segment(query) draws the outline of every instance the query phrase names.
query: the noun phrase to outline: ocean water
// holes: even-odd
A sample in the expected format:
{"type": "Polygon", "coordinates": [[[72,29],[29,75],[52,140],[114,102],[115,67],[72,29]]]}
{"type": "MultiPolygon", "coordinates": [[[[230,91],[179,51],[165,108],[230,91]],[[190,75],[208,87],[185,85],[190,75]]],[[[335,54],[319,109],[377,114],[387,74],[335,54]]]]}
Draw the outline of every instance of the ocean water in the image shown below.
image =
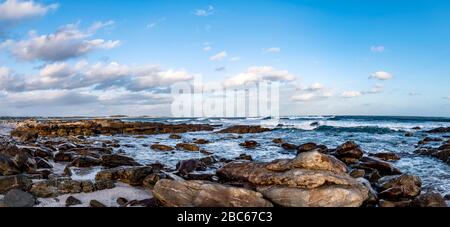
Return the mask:
{"type": "MultiPolygon", "coordinates": [[[[296,156],[296,151],[287,151],[272,142],[273,138],[283,138],[286,142],[298,145],[309,142],[326,145],[330,148],[334,148],[347,141],[351,140],[359,144],[366,153],[395,152],[401,156],[401,160],[392,163],[403,172],[418,175],[422,179],[425,190],[430,189],[446,194],[450,194],[450,166],[442,161],[432,157],[415,155],[415,145],[426,136],[442,138],[446,140],[450,139],[450,134],[428,134],[424,131],[439,127],[450,127],[450,118],[436,117],[400,117],[368,116],[298,116],[296,117],[283,117],[278,121],[268,118],[186,118],[182,119],[166,118],[127,118],[121,120],[128,121],[157,122],[172,124],[186,123],[191,124],[208,124],[217,125],[218,130],[234,125],[260,125],[273,128],[274,131],[257,134],[245,134],[240,138],[232,134],[220,134],[212,132],[198,132],[182,134],[182,140],[169,139],[167,134],[157,135],[150,135],[143,138],[135,136],[103,136],[89,138],[95,141],[108,140],[116,140],[122,145],[114,152],[122,152],[134,158],[142,164],[148,164],[158,162],[173,167],[181,160],[205,157],[203,153],[178,151],[168,152],[156,152],[150,149],[151,145],[157,143],[173,146],[181,142],[191,142],[195,139],[207,139],[211,143],[198,146],[219,158],[233,159],[242,154],[251,155],[255,161],[271,161],[275,159],[292,158],[296,156]],[[238,146],[246,140],[255,140],[261,145],[254,149],[246,149],[238,146]],[[406,137],[405,133],[412,133],[412,137],[406,137]],[[413,127],[420,127],[422,130],[414,130],[413,127]]],[[[211,172],[220,167],[220,163],[206,171],[211,172]]],[[[442,142],[436,142],[429,145],[439,146],[442,142]]]]}
{"type": "MultiPolygon", "coordinates": [[[[415,145],[426,136],[443,138],[447,140],[450,135],[440,134],[428,135],[424,131],[439,127],[450,127],[450,118],[432,117],[389,117],[347,116],[303,116],[301,117],[284,117],[274,124],[273,119],[263,118],[201,118],[177,119],[169,118],[151,119],[145,118],[123,119],[127,121],[148,121],[175,124],[185,123],[194,124],[211,124],[220,126],[217,130],[233,125],[260,125],[274,128],[274,131],[258,134],[246,134],[236,140],[237,135],[208,132],[199,132],[183,134],[182,142],[190,142],[194,139],[206,139],[212,142],[201,146],[200,147],[220,158],[234,159],[241,154],[251,155],[255,161],[271,161],[275,159],[296,157],[295,151],[287,151],[272,142],[273,138],[282,138],[287,142],[298,145],[309,142],[326,145],[330,148],[334,148],[347,141],[352,140],[359,144],[366,153],[393,152],[399,154],[402,158],[393,164],[406,173],[416,174],[422,178],[424,188],[438,191],[444,194],[450,193],[450,165],[432,157],[420,156],[414,153],[415,145]],[[246,140],[254,140],[262,145],[254,149],[246,149],[238,145],[246,140]],[[405,136],[407,132],[414,134],[410,137],[405,136]],[[414,130],[413,127],[420,127],[422,130],[414,130]]],[[[178,161],[188,159],[205,157],[200,153],[178,151],[170,152],[155,152],[145,146],[157,143],[174,146],[181,141],[169,139],[167,135],[152,135],[145,138],[138,138],[131,136],[125,136],[113,137],[122,145],[121,150],[144,164],[159,162],[174,167],[178,161]]],[[[113,139],[108,136],[103,139],[113,139]]],[[[440,142],[433,145],[438,146],[440,142]]]]}

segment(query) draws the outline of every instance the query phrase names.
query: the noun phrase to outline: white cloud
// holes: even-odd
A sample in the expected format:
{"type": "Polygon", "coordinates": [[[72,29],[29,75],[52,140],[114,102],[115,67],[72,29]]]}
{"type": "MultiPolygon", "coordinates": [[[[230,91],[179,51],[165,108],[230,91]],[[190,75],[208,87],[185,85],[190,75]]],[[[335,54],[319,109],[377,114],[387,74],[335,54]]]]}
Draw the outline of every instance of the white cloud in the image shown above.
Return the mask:
{"type": "Polygon", "coordinates": [[[375,84],[370,90],[362,92],[362,94],[378,94],[383,92],[384,90],[384,85],[382,84],[375,84]]]}
{"type": "Polygon", "coordinates": [[[149,29],[155,28],[157,26],[161,23],[165,21],[167,19],[165,18],[159,18],[159,19],[155,21],[148,24],[147,24],[146,28],[149,29]]]}
{"type": "Polygon", "coordinates": [[[210,58],[211,61],[220,61],[224,59],[228,56],[226,51],[223,51],[211,57],[210,58]]]}
{"type": "Polygon", "coordinates": [[[378,46],[372,46],[370,49],[372,52],[381,53],[385,51],[385,47],[380,45],[378,46]]]}
{"type": "Polygon", "coordinates": [[[208,52],[212,50],[212,47],[210,46],[205,46],[203,49],[203,51],[208,52]]]}
{"type": "Polygon", "coordinates": [[[254,83],[266,80],[269,81],[274,81],[287,82],[296,80],[296,77],[294,76],[286,70],[277,70],[270,66],[256,66],[248,68],[245,72],[236,75],[225,80],[224,85],[227,87],[240,86],[245,85],[248,83],[254,83]]]}
{"type": "Polygon", "coordinates": [[[214,14],[215,10],[214,12],[214,7],[210,5],[210,6],[207,7],[202,9],[198,9],[194,10],[193,14],[197,16],[208,16],[214,14]]]}
{"type": "Polygon", "coordinates": [[[351,98],[358,97],[362,95],[362,93],[358,91],[346,91],[341,93],[341,97],[347,98],[351,98]]]}
{"type": "Polygon", "coordinates": [[[33,1],[17,0],[7,0],[0,4],[0,22],[18,22],[22,20],[29,19],[34,17],[43,16],[52,10],[56,10],[58,8],[58,4],[43,5],[33,1]]]}
{"type": "Polygon", "coordinates": [[[281,48],[277,47],[270,47],[272,48],[267,48],[263,49],[263,52],[266,53],[277,53],[281,52],[281,48]]]}
{"type": "Polygon", "coordinates": [[[60,61],[85,55],[95,50],[104,49],[111,49],[120,45],[120,41],[97,39],[88,39],[95,34],[97,30],[113,24],[115,22],[109,21],[104,23],[100,22],[95,23],[85,31],[80,31],[77,24],[70,24],[62,27],[56,32],[52,34],[42,35],[38,35],[33,31],[29,32],[29,38],[21,41],[8,40],[0,44],[0,47],[8,49],[13,56],[21,60],[30,61],[42,60],[43,61],[60,61]]]}
{"type": "Polygon", "coordinates": [[[393,75],[387,72],[383,71],[377,71],[379,72],[372,73],[369,78],[372,79],[385,80],[389,80],[393,78],[393,75]]]}
{"type": "Polygon", "coordinates": [[[310,101],[316,96],[312,93],[304,93],[306,94],[301,94],[292,96],[291,99],[294,101],[299,101],[301,102],[310,101]]]}
{"type": "Polygon", "coordinates": [[[304,87],[299,86],[297,89],[300,90],[305,91],[309,91],[313,92],[315,91],[319,91],[325,88],[324,85],[323,85],[319,83],[314,83],[314,84],[304,87]]]}

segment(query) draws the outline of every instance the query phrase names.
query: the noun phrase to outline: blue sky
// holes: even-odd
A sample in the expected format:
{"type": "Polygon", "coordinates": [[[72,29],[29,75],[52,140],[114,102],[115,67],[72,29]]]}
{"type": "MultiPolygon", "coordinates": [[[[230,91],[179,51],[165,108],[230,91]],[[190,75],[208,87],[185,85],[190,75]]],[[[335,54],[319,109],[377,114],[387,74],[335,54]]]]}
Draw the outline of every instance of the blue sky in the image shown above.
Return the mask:
{"type": "Polygon", "coordinates": [[[204,81],[235,81],[244,75],[257,80],[267,74],[282,84],[281,115],[343,114],[360,115],[403,115],[450,116],[450,63],[450,4],[446,1],[317,1],[241,1],[233,0],[221,1],[133,0],[129,1],[57,0],[36,1],[20,0],[0,0],[0,57],[0,115],[107,115],[116,114],[139,115],[170,115],[170,97],[160,91],[176,82],[192,80],[193,75],[202,75],[204,81]]]}

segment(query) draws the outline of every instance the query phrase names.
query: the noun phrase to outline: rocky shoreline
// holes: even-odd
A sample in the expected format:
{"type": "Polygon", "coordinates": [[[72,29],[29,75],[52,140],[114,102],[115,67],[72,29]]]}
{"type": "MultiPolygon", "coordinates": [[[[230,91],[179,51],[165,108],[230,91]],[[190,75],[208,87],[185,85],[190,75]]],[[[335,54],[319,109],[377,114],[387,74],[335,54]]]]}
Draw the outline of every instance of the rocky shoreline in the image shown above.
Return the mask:
{"type": "MultiPolygon", "coordinates": [[[[271,142],[288,151],[297,153],[296,158],[275,160],[268,162],[255,162],[250,155],[242,154],[232,160],[217,157],[201,147],[210,142],[206,139],[182,140],[184,133],[201,131],[238,136],[249,133],[263,133],[271,130],[257,126],[234,126],[219,130],[217,126],[201,124],[173,124],[130,122],[100,119],[75,121],[39,121],[27,120],[19,122],[9,136],[0,136],[0,207],[45,206],[87,206],[94,207],[113,206],[130,207],[134,206],[149,207],[167,206],[172,207],[270,207],[274,206],[295,207],[416,207],[447,206],[448,195],[423,190],[421,178],[401,171],[391,162],[402,158],[393,153],[366,154],[358,144],[349,141],[335,148],[313,143],[297,145],[276,137],[271,142]],[[175,168],[158,163],[143,165],[132,158],[114,150],[122,145],[113,140],[95,139],[100,135],[124,135],[139,137],[143,135],[164,135],[173,140],[179,141],[176,146],[161,144],[147,144],[147,152],[170,152],[176,150],[201,153],[203,158],[180,161],[175,168]],[[213,165],[219,166],[216,172],[198,173],[213,165]],[[92,177],[79,177],[82,171],[92,173],[92,177]]],[[[436,157],[449,164],[450,140],[434,136],[425,138],[417,145],[417,153],[436,157]]],[[[260,146],[258,142],[249,140],[239,144],[247,150],[260,146]]],[[[448,127],[429,131],[432,135],[448,132],[448,127]]]]}

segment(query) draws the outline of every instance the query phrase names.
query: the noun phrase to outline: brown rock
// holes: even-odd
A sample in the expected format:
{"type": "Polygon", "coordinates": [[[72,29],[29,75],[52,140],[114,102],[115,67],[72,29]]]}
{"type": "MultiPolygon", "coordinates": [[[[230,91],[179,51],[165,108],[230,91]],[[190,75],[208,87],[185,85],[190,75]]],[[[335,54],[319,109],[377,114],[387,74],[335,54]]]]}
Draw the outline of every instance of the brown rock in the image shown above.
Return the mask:
{"type": "Polygon", "coordinates": [[[3,194],[13,189],[20,189],[26,191],[30,189],[32,182],[29,178],[24,175],[13,175],[11,176],[0,176],[0,194],[3,194]]]}
{"type": "Polygon", "coordinates": [[[369,156],[375,157],[380,159],[384,161],[395,161],[400,160],[400,158],[397,154],[390,152],[384,152],[382,153],[370,154],[369,156]]]}
{"type": "Polygon", "coordinates": [[[94,166],[98,166],[102,164],[101,160],[98,159],[93,157],[87,156],[81,156],[72,161],[71,166],[79,167],[81,168],[85,168],[94,166]]]}
{"type": "Polygon", "coordinates": [[[206,144],[211,143],[207,140],[203,139],[194,139],[194,143],[197,144],[206,144]]]}
{"type": "Polygon", "coordinates": [[[176,139],[177,140],[183,138],[179,135],[175,134],[172,134],[168,137],[171,139],[176,139]]]}
{"type": "Polygon", "coordinates": [[[200,149],[197,145],[193,144],[185,143],[180,143],[176,145],[176,148],[180,150],[188,151],[192,152],[196,152],[200,151],[200,149]]]}
{"type": "Polygon", "coordinates": [[[293,144],[285,143],[284,142],[281,146],[283,149],[288,150],[297,150],[298,146],[293,144]]]}
{"type": "Polygon", "coordinates": [[[0,175],[6,176],[9,175],[13,175],[21,173],[21,172],[15,162],[9,157],[5,155],[0,153],[0,175]]]}
{"type": "Polygon", "coordinates": [[[241,188],[232,187],[205,181],[184,181],[164,180],[160,180],[155,186],[153,193],[156,199],[165,206],[170,207],[272,207],[271,203],[264,199],[260,193],[241,188]]]}
{"type": "Polygon", "coordinates": [[[300,145],[298,148],[298,154],[305,152],[308,152],[313,150],[316,149],[317,145],[318,144],[312,143],[307,143],[300,145]]]}
{"type": "Polygon", "coordinates": [[[378,182],[378,186],[383,190],[380,194],[380,198],[396,199],[403,198],[411,198],[416,196],[420,194],[421,188],[422,183],[419,177],[406,174],[402,174],[404,175],[389,176],[381,178],[378,182]]]}
{"type": "Polygon", "coordinates": [[[447,207],[447,204],[445,200],[442,196],[441,194],[433,192],[426,192],[428,193],[424,193],[413,199],[412,204],[410,204],[414,207],[447,207]]]}
{"type": "Polygon", "coordinates": [[[90,207],[97,208],[103,208],[107,206],[102,203],[96,200],[91,200],[90,203],[90,207]]]}
{"type": "Polygon", "coordinates": [[[340,158],[345,158],[343,157],[350,158],[359,159],[363,156],[363,152],[359,146],[355,143],[352,141],[348,141],[337,148],[335,152],[337,157],[340,158]]]}
{"type": "Polygon", "coordinates": [[[229,133],[244,134],[257,133],[261,133],[270,131],[272,130],[267,128],[263,128],[260,126],[256,126],[240,125],[236,125],[238,126],[233,126],[222,130],[217,133],[229,133]]]}
{"type": "Polygon", "coordinates": [[[370,157],[364,157],[360,159],[360,163],[355,166],[373,168],[371,169],[375,169],[383,176],[390,175],[394,175],[401,174],[401,171],[389,163],[376,158],[370,157]]]}
{"type": "Polygon", "coordinates": [[[157,151],[173,151],[174,149],[175,148],[168,146],[159,144],[155,144],[151,146],[151,149],[157,151]]]}
{"type": "Polygon", "coordinates": [[[245,141],[245,142],[240,144],[240,146],[244,147],[248,149],[256,148],[256,147],[260,145],[255,141],[245,141]]]}
{"type": "Polygon", "coordinates": [[[153,173],[153,168],[148,166],[145,166],[141,167],[118,167],[101,171],[97,173],[96,177],[96,181],[109,180],[118,180],[125,183],[129,184],[133,186],[138,186],[142,185],[143,180],[149,175],[153,173]]]}
{"type": "Polygon", "coordinates": [[[274,138],[272,142],[276,144],[280,144],[284,143],[284,140],[280,138],[276,138],[275,140],[274,138]]]}
{"type": "Polygon", "coordinates": [[[113,154],[109,155],[104,155],[101,157],[102,163],[102,165],[107,167],[112,168],[122,166],[139,166],[140,164],[136,162],[133,158],[123,155],[116,154],[113,154]]]}

